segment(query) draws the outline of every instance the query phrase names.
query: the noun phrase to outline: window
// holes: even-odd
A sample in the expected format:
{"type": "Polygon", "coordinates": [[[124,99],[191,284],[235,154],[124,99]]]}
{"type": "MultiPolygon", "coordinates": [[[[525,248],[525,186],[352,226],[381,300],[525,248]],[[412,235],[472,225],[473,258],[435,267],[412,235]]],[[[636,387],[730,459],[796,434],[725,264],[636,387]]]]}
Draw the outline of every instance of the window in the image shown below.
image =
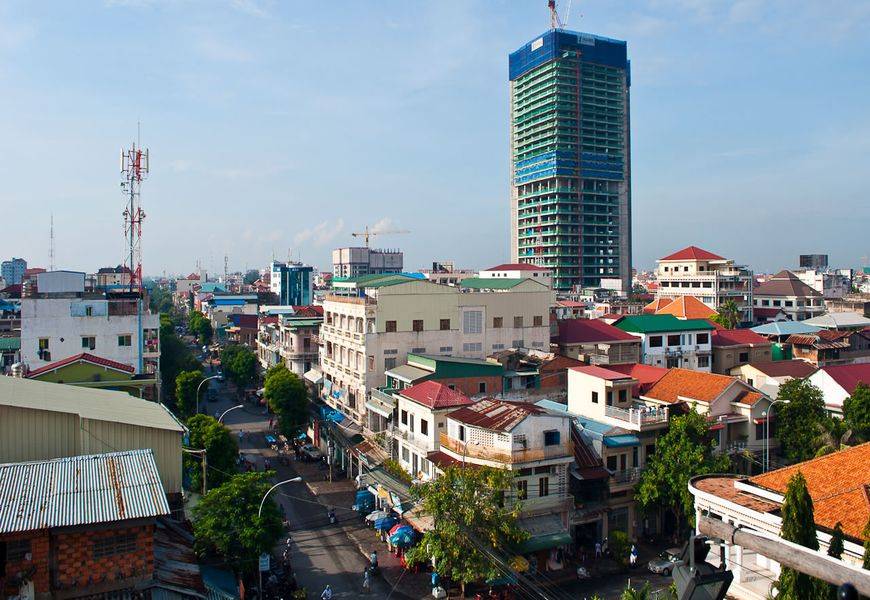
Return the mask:
{"type": "Polygon", "coordinates": [[[533,319],[533,326],[539,327],[538,326],[543,326],[543,317],[541,316],[534,316],[533,319]]]}
{"type": "Polygon", "coordinates": [[[453,383],[447,385],[448,388],[455,391],[456,389],[456,388],[455,384],[451,384],[453,383]]]}
{"type": "Polygon", "coordinates": [[[27,539],[7,542],[6,547],[6,562],[17,562],[25,560],[31,552],[31,541],[27,539]]]}
{"type": "Polygon", "coordinates": [[[667,344],[669,347],[676,346],[681,346],[681,336],[678,334],[674,335],[667,335],[667,344]]]}
{"type": "Polygon", "coordinates": [[[94,350],[96,345],[95,337],[91,336],[83,336],[81,339],[81,346],[83,349],[94,350]]]}
{"type": "Polygon", "coordinates": [[[368,358],[368,368],[370,371],[374,370],[375,366],[375,358],[373,355],[369,355],[368,358]]]}
{"type": "Polygon", "coordinates": [[[738,361],[742,363],[746,363],[749,362],[749,353],[747,352],[740,352],[738,356],[738,361]]]}
{"type": "Polygon", "coordinates": [[[388,320],[385,324],[385,331],[388,332],[396,332],[397,330],[397,324],[395,320],[388,320]]]}
{"type": "Polygon", "coordinates": [[[539,496],[542,497],[548,496],[549,492],[549,477],[540,477],[539,480],[539,496]]]}
{"type": "Polygon", "coordinates": [[[408,418],[408,424],[410,432],[414,432],[415,431],[414,422],[414,415],[409,413],[408,418]]]}
{"type": "Polygon", "coordinates": [[[450,319],[440,319],[440,330],[444,331],[449,330],[450,330],[450,319]]]}
{"type": "Polygon", "coordinates": [[[793,301],[789,300],[785,300],[787,301],[784,301],[784,306],[787,307],[793,307],[793,301]]]}
{"type": "Polygon", "coordinates": [[[498,329],[502,328],[503,326],[503,317],[494,317],[493,320],[493,328],[498,329]]]}
{"type": "Polygon", "coordinates": [[[394,357],[388,357],[384,359],[384,366],[385,370],[390,370],[395,368],[397,364],[397,359],[394,357]]]}
{"type": "Polygon", "coordinates": [[[418,347],[416,348],[412,348],[410,353],[415,354],[423,354],[427,351],[425,347],[418,347]]]}
{"type": "Polygon", "coordinates": [[[478,352],[482,351],[482,345],[481,341],[476,343],[463,343],[463,352],[478,352]]]}
{"type": "Polygon", "coordinates": [[[504,348],[504,344],[499,344],[501,343],[497,344],[492,344],[492,350],[503,350],[504,348]]]}
{"type": "Polygon", "coordinates": [[[599,396],[597,391],[593,391],[592,393],[591,391],[591,397],[592,403],[596,403],[597,404],[599,400],[599,396]]]}
{"type": "Polygon", "coordinates": [[[472,310],[463,312],[463,333],[468,334],[478,334],[482,333],[482,326],[483,312],[478,310],[472,310]]]}
{"type": "Polygon", "coordinates": [[[680,359],[677,357],[668,357],[666,363],[667,368],[676,368],[680,367],[680,359]]]}
{"type": "Polygon", "coordinates": [[[93,316],[93,306],[91,306],[89,305],[85,307],[85,316],[89,317],[93,316]]]}
{"type": "Polygon", "coordinates": [[[707,333],[698,333],[696,337],[696,341],[698,345],[710,343],[709,342],[709,334],[707,333]]]}
{"type": "Polygon", "coordinates": [[[557,430],[552,430],[548,431],[544,431],[544,446],[556,446],[560,444],[560,432],[557,430]]]}
{"type": "Polygon", "coordinates": [[[766,299],[761,301],[761,305],[766,307],[769,306],[770,306],[770,300],[766,300],[766,299]]]}
{"type": "Polygon", "coordinates": [[[424,331],[423,320],[413,320],[412,323],[412,330],[415,332],[420,332],[424,331]]]}
{"type": "Polygon", "coordinates": [[[523,348],[525,345],[524,340],[512,340],[512,347],[517,348],[523,348]]]}
{"type": "Polygon", "coordinates": [[[400,415],[400,417],[401,423],[407,425],[408,421],[408,414],[406,410],[401,410],[400,415]]]}
{"type": "Polygon", "coordinates": [[[404,446],[402,446],[402,460],[407,463],[410,459],[410,453],[408,447],[404,446]]]}
{"type": "Polygon", "coordinates": [[[458,429],[459,441],[465,441],[465,428],[463,425],[459,425],[458,429]]]}
{"type": "Polygon", "coordinates": [[[39,350],[48,350],[49,348],[49,338],[39,338],[38,342],[38,346],[39,350]]]}
{"type": "Polygon", "coordinates": [[[453,347],[451,346],[443,346],[439,348],[439,352],[444,353],[452,352],[453,351],[453,347]]]}
{"type": "Polygon", "coordinates": [[[93,557],[96,559],[120,554],[124,554],[132,552],[136,550],[136,543],[137,537],[135,533],[130,534],[116,535],[101,539],[95,540],[93,547],[93,557]]]}
{"type": "Polygon", "coordinates": [[[484,394],[487,390],[486,382],[479,382],[478,387],[478,393],[484,394]]]}
{"type": "Polygon", "coordinates": [[[650,348],[651,347],[662,347],[662,336],[650,336],[648,339],[650,348]]]}
{"type": "Polygon", "coordinates": [[[710,357],[708,356],[699,356],[698,359],[698,367],[701,368],[706,368],[710,366],[710,357]]]}
{"type": "Polygon", "coordinates": [[[423,435],[428,435],[428,421],[424,419],[420,419],[420,433],[423,435]]]}
{"type": "Polygon", "coordinates": [[[517,498],[520,500],[525,500],[528,496],[528,484],[527,480],[517,480],[517,498]]]}
{"type": "Polygon", "coordinates": [[[516,328],[522,328],[523,326],[523,316],[515,316],[513,320],[513,327],[516,328]]]}
{"type": "Polygon", "coordinates": [[[627,400],[627,390],[625,389],[620,389],[618,394],[619,403],[625,403],[627,400]]]}
{"type": "Polygon", "coordinates": [[[118,335],[118,347],[131,347],[131,335],[128,334],[124,335],[118,335]]]}

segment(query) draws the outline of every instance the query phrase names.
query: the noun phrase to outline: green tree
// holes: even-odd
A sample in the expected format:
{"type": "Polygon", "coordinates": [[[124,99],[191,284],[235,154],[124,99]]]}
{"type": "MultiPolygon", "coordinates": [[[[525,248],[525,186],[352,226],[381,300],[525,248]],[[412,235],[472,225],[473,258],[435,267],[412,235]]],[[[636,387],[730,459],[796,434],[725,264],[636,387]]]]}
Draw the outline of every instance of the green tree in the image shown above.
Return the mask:
{"type": "Polygon", "coordinates": [[[246,285],[250,285],[259,279],[259,272],[256,270],[248,270],[245,274],[242,282],[246,285]]]}
{"type": "Polygon", "coordinates": [[[851,430],[857,443],[862,443],[870,441],[870,387],[864,383],[859,383],[850,397],[845,400],[843,407],[844,422],[845,422],[847,429],[851,430]]]}
{"type": "Polygon", "coordinates": [[[611,551],[616,561],[623,566],[628,566],[629,562],[629,556],[632,545],[628,535],[624,531],[616,530],[609,534],[608,543],[608,547],[611,551]]]}
{"type": "Polygon", "coordinates": [[[807,380],[791,379],[780,386],[778,399],[787,402],[776,406],[777,434],[783,455],[789,460],[795,462],[805,461],[814,457],[821,444],[818,434],[826,421],[826,415],[822,391],[807,380]]]}
{"type": "MultiPolygon", "coordinates": [[[[200,414],[191,417],[186,421],[189,429],[189,445],[192,449],[206,449],[208,469],[207,478],[208,489],[212,489],[221,485],[231,477],[235,471],[238,454],[238,445],[230,430],[211,416],[200,414]]],[[[191,477],[191,490],[202,490],[201,469],[201,457],[185,454],[184,459],[185,467],[191,477]]]]}
{"type": "Polygon", "coordinates": [[[161,314],[161,324],[159,333],[161,354],[160,359],[161,391],[163,402],[173,410],[177,410],[176,399],[176,379],[179,373],[186,371],[194,371],[200,369],[202,365],[197,361],[185,343],[175,334],[173,322],[169,316],[161,314]]]}
{"type": "MultiPolygon", "coordinates": [[[[832,533],[831,539],[829,544],[828,555],[834,558],[840,559],[844,550],[844,536],[841,523],[837,522],[832,533]]],[[[829,600],[838,600],[838,586],[830,584],[829,583],[827,596],[829,600]]]]}
{"type": "Polygon", "coordinates": [[[713,452],[716,447],[706,419],[695,411],[671,419],[669,430],[657,441],[655,453],[647,462],[647,467],[642,474],[634,496],[644,513],[659,508],[671,511],[675,517],[679,532],[694,519],[694,501],[687,484],[691,478],[698,475],[727,471],[730,465],[727,456],[713,452]]]}
{"type": "Polygon", "coordinates": [[[653,591],[650,582],[645,582],[641,588],[634,588],[629,585],[622,593],[619,600],[651,600],[653,591]]]}
{"type": "Polygon", "coordinates": [[[273,367],[265,379],[264,393],[269,407],[277,416],[280,431],[287,436],[291,436],[299,432],[308,422],[309,395],[303,381],[295,374],[285,368],[279,369],[273,367]]]}
{"type": "Polygon", "coordinates": [[[434,568],[440,574],[460,583],[464,590],[466,583],[499,577],[500,573],[483,550],[493,549],[497,552],[526,540],[528,534],[516,525],[521,506],[519,502],[504,502],[505,492],[514,488],[513,476],[509,471],[490,468],[463,469],[449,466],[441,477],[414,488],[426,513],[433,518],[434,527],[425,533],[422,540],[407,553],[406,558],[411,565],[428,562],[434,559],[434,568]]]}
{"type": "Polygon", "coordinates": [[[827,417],[818,426],[819,434],[814,442],[814,446],[818,448],[815,455],[817,458],[840,450],[847,446],[852,434],[843,420],[835,418],[827,417]]]}
{"type": "Polygon", "coordinates": [[[271,486],[270,477],[274,476],[274,472],[255,472],[235,475],[220,486],[209,491],[193,510],[193,527],[195,538],[195,548],[200,556],[217,556],[239,573],[252,572],[256,567],[258,556],[264,552],[269,552],[283,535],[282,518],[277,506],[270,497],[263,505],[262,516],[258,518],[258,510],[261,500],[271,486]]]}
{"type": "Polygon", "coordinates": [[[255,355],[251,349],[246,346],[236,344],[232,344],[225,347],[221,353],[221,363],[225,373],[238,387],[240,392],[257,378],[257,360],[255,355]]]}
{"type": "Polygon", "coordinates": [[[171,291],[167,288],[162,286],[154,286],[149,291],[149,304],[150,310],[154,313],[167,313],[174,310],[174,305],[171,291]]]}
{"type": "MultiPolygon", "coordinates": [[[[799,470],[789,481],[784,498],[781,511],[782,515],[781,537],[786,540],[817,551],[819,547],[815,526],[813,502],[807,487],[807,482],[799,470]]],[[[779,593],[776,597],[785,600],[808,600],[826,598],[828,593],[828,587],[826,583],[794,569],[783,566],[778,580],[775,585],[779,593]]]]}
{"type": "Polygon", "coordinates": [[[197,336],[200,344],[205,345],[210,344],[213,336],[213,329],[210,321],[201,311],[191,311],[188,322],[188,326],[190,333],[197,336]]]}
{"type": "Polygon", "coordinates": [[[742,313],[739,307],[733,299],[727,299],[719,307],[716,315],[710,319],[727,329],[734,329],[738,326],[742,319],[742,313]]]}
{"type": "Polygon", "coordinates": [[[178,415],[184,420],[198,412],[198,403],[197,390],[200,384],[203,380],[203,373],[198,369],[193,371],[183,371],[178,374],[175,380],[175,398],[178,415]]]}

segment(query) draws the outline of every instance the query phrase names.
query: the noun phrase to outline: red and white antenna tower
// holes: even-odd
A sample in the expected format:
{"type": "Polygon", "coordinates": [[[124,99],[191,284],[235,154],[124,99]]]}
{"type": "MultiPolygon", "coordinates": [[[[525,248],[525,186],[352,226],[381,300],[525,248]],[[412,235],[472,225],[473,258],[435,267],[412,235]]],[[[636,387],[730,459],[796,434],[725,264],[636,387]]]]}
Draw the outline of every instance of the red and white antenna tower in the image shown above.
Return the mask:
{"type": "Polygon", "coordinates": [[[128,201],[123,213],[125,234],[129,254],[124,263],[130,270],[130,291],[142,292],[141,240],[142,224],[145,214],[140,205],[140,189],[143,179],[147,177],[149,170],[149,154],[147,149],[143,149],[134,142],[128,150],[121,149],[120,164],[122,179],[121,186],[122,192],[128,201]]]}

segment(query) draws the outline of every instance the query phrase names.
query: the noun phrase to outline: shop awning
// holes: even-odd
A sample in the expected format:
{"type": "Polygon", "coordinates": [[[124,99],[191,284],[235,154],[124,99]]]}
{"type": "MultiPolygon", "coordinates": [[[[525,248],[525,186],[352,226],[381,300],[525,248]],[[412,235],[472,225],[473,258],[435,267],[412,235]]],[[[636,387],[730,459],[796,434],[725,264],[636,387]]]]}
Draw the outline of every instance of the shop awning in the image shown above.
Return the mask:
{"type": "Polygon", "coordinates": [[[304,378],[308,381],[315,385],[319,385],[323,381],[323,377],[321,371],[314,369],[309,370],[304,373],[304,378]]]}
{"type": "Polygon", "coordinates": [[[567,545],[573,542],[569,533],[566,531],[562,532],[531,537],[525,542],[520,545],[517,549],[519,553],[524,554],[545,550],[567,545]]]}
{"type": "Polygon", "coordinates": [[[623,447],[640,446],[640,441],[637,436],[629,434],[619,434],[621,435],[604,436],[602,441],[605,446],[618,448],[623,447]]]}
{"type": "Polygon", "coordinates": [[[531,535],[528,539],[517,547],[517,553],[524,554],[554,548],[572,543],[571,537],[558,515],[542,515],[542,516],[520,519],[517,524],[531,535]]]}
{"type": "Polygon", "coordinates": [[[393,413],[382,406],[371,401],[366,401],[365,406],[373,412],[386,418],[390,418],[393,413]]]}

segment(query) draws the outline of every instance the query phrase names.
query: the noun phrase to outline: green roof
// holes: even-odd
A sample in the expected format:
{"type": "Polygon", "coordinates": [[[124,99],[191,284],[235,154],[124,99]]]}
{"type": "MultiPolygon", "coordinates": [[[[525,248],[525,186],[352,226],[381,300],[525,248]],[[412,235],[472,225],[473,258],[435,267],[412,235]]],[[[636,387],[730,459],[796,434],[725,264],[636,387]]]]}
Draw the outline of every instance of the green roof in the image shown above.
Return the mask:
{"type": "Polygon", "coordinates": [[[4,351],[19,350],[21,346],[21,337],[0,337],[0,351],[4,351]]]}
{"type": "Polygon", "coordinates": [[[401,274],[373,274],[354,277],[333,279],[333,286],[345,288],[375,288],[413,281],[419,281],[420,279],[401,274]]]}
{"type": "Polygon", "coordinates": [[[409,353],[407,361],[408,365],[421,366],[434,372],[433,379],[439,379],[459,377],[499,376],[503,374],[503,366],[499,362],[481,359],[431,355],[409,353]]]}
{"type": "Polygon", "coordinates": [[[323,318],[301,319],[291,319],[284,320],[284,326],[291,328],[310,327],[317,326],[323,323],[323,318]]]}
{"type": "Polygon", "coordinates": [[[638,333],[657,333],[704,330],[712,330],[716,328],[706,319],[688,319],[682,320],[672,315],[630,315],[622,318],[613,325],[624,331],[638,333]]]}
{"type": "Polygon", "coordinates": [[[479,289],[510,289],[522,283],[526,279],[518,278],[489,278],[471,277],[460,280],[460,286],[464,288],[479,289]]]}

